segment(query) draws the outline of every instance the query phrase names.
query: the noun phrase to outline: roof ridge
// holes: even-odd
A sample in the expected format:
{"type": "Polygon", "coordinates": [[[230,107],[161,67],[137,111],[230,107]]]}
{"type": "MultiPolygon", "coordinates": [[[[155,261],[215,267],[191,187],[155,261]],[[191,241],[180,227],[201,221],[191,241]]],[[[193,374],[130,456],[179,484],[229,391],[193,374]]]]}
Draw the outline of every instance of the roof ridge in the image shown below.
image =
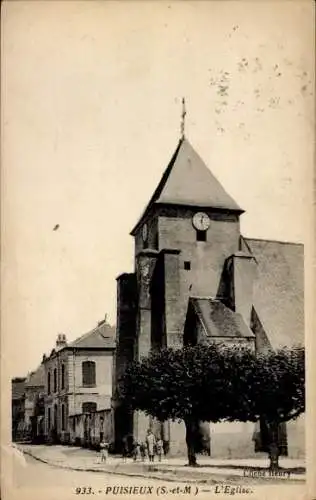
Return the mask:
{"type": "Polygon", "coordinates": [[[183,136],[179,141],[177,146],[167,166],[164,171],[156,188],[145,208],[142,213],[137,223],[134,227],[130,233],[132,235],[142,220],[146,213],[153,205],[156,199],[158,199],[162,191],[169,176],[171,170],[174,164],[180,149],[182,143],[183,143],[185,139],[183,136]]]}
{"type": "Polygon", "coordinates": [[[145,209],[130,234],[134,235],[137,230],[155,204],[159,205],[175,205],[188,206],[198,208],[205,207],[240,213],[244,212],[230,195],[226,191],[221,183],[208,167],[203,159],[193,147],[186,137],[182,137],[179,142],[173,155],[145,209]]]}
{"type": "Polygon", "coordinates": [[[294,242],[290,241],[278,240],[266,238],[254,238],[242,236],[244,240],[268,242],[283,244],[290,245],[304,246],[304,243],[300,242],[294,242]]]}
{"type": "MultiPolygon", "coordinates": [[[[73,344],[85,339],[90,335],[91,335],[94,333],[103,326],[106,325],[107,325],[111,328],[115,328],[113,326],[108,323],[103,322],[101,325],[97,324],[93,329],[81,335],[75,339],[67,346],[66,347],[72,346],[73,344]]],[[[112,338],[109,336],[105,336],[100,332],[99,332],[102,337],[105,338],[112,338]]]]}

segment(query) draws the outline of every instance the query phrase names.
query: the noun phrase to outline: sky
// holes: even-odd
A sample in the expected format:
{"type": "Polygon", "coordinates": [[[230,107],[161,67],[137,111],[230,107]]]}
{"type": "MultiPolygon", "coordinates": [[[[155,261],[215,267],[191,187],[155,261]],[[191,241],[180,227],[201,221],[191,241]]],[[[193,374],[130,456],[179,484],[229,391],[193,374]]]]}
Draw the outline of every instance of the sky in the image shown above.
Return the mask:
{"type": "Polygon", "coordinates": [[[309,238],[314,126],[314,51],[312,2],[246,2],[240,1],[176,2],[21,1],[4,2],[2,16],[2,242],[2,346],[10,376],[24,375],[39,365],[43,355],[53,348],[58,333],[65,333],[69,341],[93,328],[106,313],[112,325],[116,322],[116,278],[121,272],[133,272],[133,239],[129,234],[156,186],[176,147],[180,136],[181,98],[186,98],[186,136],[227,191],[246,212],[241,219],[241,229],[244,236],[307,243],[309,238]]]}

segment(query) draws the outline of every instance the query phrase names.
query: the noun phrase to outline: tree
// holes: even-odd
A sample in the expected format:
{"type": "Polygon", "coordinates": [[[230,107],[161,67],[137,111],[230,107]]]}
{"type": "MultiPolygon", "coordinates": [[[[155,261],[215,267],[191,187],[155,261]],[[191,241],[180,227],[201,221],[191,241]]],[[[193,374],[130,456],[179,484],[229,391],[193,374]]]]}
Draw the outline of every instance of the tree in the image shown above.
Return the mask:
{"type": "Polygon", "coordinates": [[[189,465],[196,465],[195,440],[197,426],[199,421],[218,422],[222,420],[231,421],[249,421],[256,422],[263,417],[269,430],[270,467],[278,467],[277,432],[279,424],[297,417],[305,410],[304,385],[304,348],[286,349],[256,355],[252,350],[242,347],[211,344],[175,350],[166,348],[158,352],[153,352],[139,362],[135,362],[128,367],[122,380],[121,396],[132,410],[140,410],[162,421],[169,419],[184,421],[186,428],[186,438],[189,465]]]}
{"type": "Polygon", "coordinates": [[[250,413],[250,401],[244,396],[246,380],[244,378],[248,373],[256,360],[250,350],[213,344],[211,345],[200,345],[176,350],[168,348],[152,353],[140,362],[136,362],[128,367],[123,378],[121,389],[121,396],[130,407],[135,410],[141,410],[161,421],[169,419],[176,420],[183,420],[186,427],[186,439],[189,465],[196,465],[195,438],[199,421],[218,422],[229,417],[235,420],[247,417],[250,413]]]}
{"type": "Polygon", "coordinates": [[[301,347],[296,347],[292,348],[284,348],[277,351],[271,351],[257,355],[255,366],[253,372],[249,374],[248,387],[248,393],[249,397],[254,403],[252,410],[255,417],[262,418],[266,425],[268,430],[268,443],[270,459],[270,468],[278,468],[279,449],[278,436],[280,424],[296,418],[305,411],[305,350],[301,347]]]}

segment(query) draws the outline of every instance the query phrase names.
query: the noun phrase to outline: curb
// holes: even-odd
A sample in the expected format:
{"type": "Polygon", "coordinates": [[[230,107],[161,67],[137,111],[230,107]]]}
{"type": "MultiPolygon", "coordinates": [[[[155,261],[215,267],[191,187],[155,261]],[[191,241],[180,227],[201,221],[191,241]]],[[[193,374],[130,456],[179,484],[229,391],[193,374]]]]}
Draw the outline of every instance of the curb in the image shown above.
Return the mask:
{"type": "Polygon", "coordinates": [[[149,474],[135,473],[123,471],[120,472],[115,470],[103,469],[102,470],[98,469],[83,468],[67,466],[49,461],[32,454],[29,450],[19,450],[23,452],[23,453],[42,463],[44,463],[53,467],[62,469],[67,470],[71,470],[79,472],[88,472],[99,473],[112,474],[120,476],[129,476],[143,478],[148,479],[165,480],[163,481],[192,483],[209,484],[210,482],[215,485],[218,481],[210,479],[187,479],[176,477],[165,476],[165,472],[162,477],[162,475],[149,474]]]}
{"type": "MultiPolygon", "coordinates": [[[[75,467],[61,464],[44,459],[35,455],[30,451],[17,448],[23,453],[42,463],[49,465],[56,468],[81,472],[87,472],[109,474],[120,476],[141,478],[167,481],[168,482],[181,482],[191,484],[213,485],[225,482],[227,484],[235,484],[241,480],[241,475],[234,475],[230,474],[229,477],[225,477],[225,474],[214,474],[213,477],[201,478],[188,478],[179,476],[171,471],[166,469],[162,470],[160,474],[151,473],[149,469],[147,473],[136,472],[136,473],[130,471],[126,472],[126,470],[121,471],[110,469],[97,469],[81,467],[75,467]]],[[[265,480],[267,484],[275,483],[280,484],[286,482],[283,479],[271,478],[265,480]]],[[[300,484],[306,481],[305,477],[301,479],[293,479],[285,484],[300,484]]],[[[252,484],[258,484],[256,480],[252,484]]],[[[248,481],[247,482],[252,483],[252,481],[248,481]]],[[[116,467],[117,470],[119,464],[116,467]]]]}

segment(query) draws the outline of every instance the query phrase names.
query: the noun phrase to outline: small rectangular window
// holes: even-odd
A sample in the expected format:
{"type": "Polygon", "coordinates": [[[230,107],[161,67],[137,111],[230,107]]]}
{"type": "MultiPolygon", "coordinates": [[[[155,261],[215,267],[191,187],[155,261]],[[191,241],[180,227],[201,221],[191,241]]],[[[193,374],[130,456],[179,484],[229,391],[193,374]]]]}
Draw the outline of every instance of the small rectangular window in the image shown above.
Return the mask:
{"type": "Polygon", "coordinates": [[[84,402],[82,405],[82,413],[89,413],[96,412],[97,410],[97,404],[94,402],[84,402]]]}
{"type": "Polygon", "coordinates": [[[184,270],[190,270],[191,268],[191,262],[189,261],[184,261],[184,270]]]}
{"type": "Polygon", "coordinates": [[[196,240],[199,241],[205,241],[203,242],[207,241],[207,232],[202,230],[197,230],[196,233],[196,240]]]}

